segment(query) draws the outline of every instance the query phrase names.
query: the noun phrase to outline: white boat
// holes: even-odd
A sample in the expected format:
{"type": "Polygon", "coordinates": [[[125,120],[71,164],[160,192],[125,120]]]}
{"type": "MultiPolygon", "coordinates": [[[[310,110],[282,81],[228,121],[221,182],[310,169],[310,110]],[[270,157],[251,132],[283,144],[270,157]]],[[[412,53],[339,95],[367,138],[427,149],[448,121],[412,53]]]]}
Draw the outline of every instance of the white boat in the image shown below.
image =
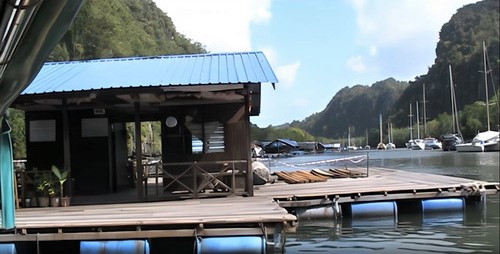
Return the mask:
{"type": "Polygon", "coordinates": [[[499,133],[498,131],[492,131],[490,127],[489,106],[488,89],[487,74],[486,49],[484,41],[483,43],[483,59],[485,87],[486,100],[487,126],[488,130],[484,132],[479,132],[474,138],[471,143],[462,144],[456,145],[456,150],[459,152],[475,152],[496,151],[500,151],[499,142],[500,142],[499,133]]]}
{"type": "Polygon", "coordinates": [[[395,149],[396,147],[396,146],[393,142],[392,144],[393,139],[392,132],[392,123],[388,123],[388,143],[386,145],[386,149],[395,149]]]}
{"type": "Polygon", "coordinates": [[[499,151],[499,131],[484,131],[486,132],[481,132],[477,134],[474,138],[471,143],[459,144],[455,145],[457,152],[476,152],[495,151],[499,151]]]}
{"type": "Polygon", "coordinates": [[[438,140],[435,138],[425,138],[424,141],[425,149],[428,150],[438,149],[442,149],[442,143],[438,140]]]}
{"type": "Polygon", "coordinates": [[[411,145],[411,149],[414,150],[424,150],[425,148],[425,144],[423,139],[414,139],[412,144],[411,145]]]}

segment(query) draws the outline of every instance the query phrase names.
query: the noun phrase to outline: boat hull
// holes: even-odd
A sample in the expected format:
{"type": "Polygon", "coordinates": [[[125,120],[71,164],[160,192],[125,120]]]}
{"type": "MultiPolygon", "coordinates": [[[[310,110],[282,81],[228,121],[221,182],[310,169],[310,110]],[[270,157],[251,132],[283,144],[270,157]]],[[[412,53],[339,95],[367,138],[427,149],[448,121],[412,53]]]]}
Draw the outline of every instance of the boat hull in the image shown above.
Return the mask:
{"type": "Polygon", "coordinates": [[[459,144],[455,146],[457,152],[483,152],[485,147],[479,144],[465,143],[467,144],[459,144]]]}

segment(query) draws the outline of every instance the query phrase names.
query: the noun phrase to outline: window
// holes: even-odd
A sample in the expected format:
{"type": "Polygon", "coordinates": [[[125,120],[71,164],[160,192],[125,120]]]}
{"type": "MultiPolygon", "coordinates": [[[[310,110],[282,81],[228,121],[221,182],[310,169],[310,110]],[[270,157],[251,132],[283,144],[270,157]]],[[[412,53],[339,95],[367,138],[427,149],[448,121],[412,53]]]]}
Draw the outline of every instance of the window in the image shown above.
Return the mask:
{"type": "Polygon", "coordinates": [[[224,127],[222,123],[215,121],[213,122],[206,122],[202,124],[198,123],[186,123],[187,127],[191,133],[192,137],[192,154],[211,153],[215,153],[224,152],[225,148],[224,137],[224,127]]]}

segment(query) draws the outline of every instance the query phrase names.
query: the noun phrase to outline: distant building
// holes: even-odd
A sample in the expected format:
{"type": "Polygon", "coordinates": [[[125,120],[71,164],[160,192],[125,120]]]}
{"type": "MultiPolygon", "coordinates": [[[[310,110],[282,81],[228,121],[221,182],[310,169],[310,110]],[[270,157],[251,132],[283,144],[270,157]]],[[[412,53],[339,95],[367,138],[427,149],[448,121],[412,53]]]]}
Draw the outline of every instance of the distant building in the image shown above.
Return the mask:
{"type": "Polygon", "coordinates": [[[284,153],[290,153],[294,151],[298,151],[299,149],[299,145],[296,141],[285,139],[277,139],[264,146],[264,151],[267,153],[275,153],[279,154],[284,153]]]}

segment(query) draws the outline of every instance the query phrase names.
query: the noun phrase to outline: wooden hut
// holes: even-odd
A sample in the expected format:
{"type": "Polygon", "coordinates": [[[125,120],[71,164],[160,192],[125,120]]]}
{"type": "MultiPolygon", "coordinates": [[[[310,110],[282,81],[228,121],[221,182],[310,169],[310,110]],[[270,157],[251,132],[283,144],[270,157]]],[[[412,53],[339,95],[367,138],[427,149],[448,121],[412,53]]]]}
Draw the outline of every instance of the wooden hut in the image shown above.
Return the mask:
{"type": "MultiPolygon", "coordinates": [[[[277,80],[263,52],[245,52],[239,53],[182,55],[105,59],[46,63],[30,86],[16,100],[12,106],[25,111],[26,128],[27,170],[49,170],[52,164],[71,171],[71,192],[77,195],[109,193],[130,182],[131,173],[127,166],[127,138],[126,123],[134,123],[135,147],[141,147],[141,121],[159,121],[161,125],[161,163],[157,165],[156,184],[159,174],[163,181],[162,189],[168,192],[187,192],[195,196],[214,186],[222,186],[229,192],[235,193],[237,188],[242,188],[241,194],[253,195],[253,189],[250,156],[250,127],[249,117],[260,114],[260,102],[261,82],[276,84],[277,80]],[[244,186],[237,186],[234,179],[240,176],[244,177],[244,186]],[[231,182],[223,181],[223,176],[232,175],[231,182]]],[[[134,158],[136,166],[132,174],[140,198],[145,196],[146,184],[150,174],[144,171],[142,149],[136,149],[134,158]]]]}

